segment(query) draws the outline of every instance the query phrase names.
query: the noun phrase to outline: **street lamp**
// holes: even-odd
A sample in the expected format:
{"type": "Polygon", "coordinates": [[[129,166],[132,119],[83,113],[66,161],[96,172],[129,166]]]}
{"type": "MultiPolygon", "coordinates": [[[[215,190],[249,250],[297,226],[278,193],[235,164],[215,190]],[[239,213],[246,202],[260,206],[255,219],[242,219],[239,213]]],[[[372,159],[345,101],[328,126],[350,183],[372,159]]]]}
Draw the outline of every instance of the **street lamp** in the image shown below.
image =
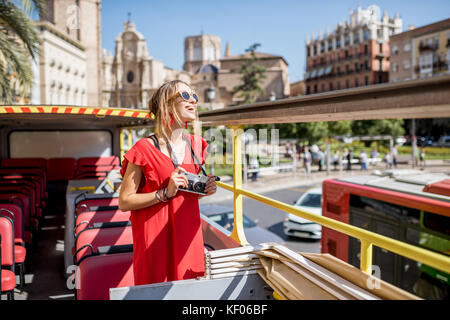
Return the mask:
{"type": "Polygon", "coordinates": [[[212,103],[215,99],[216,92],[214,87],[212,83],[211,83],[210,87],[206,89],[206,94],[208,101],[210,104],[210,108],[212,111],[212,103]]]}
{"type": "Polygon", "coordinates": [[[276,99],[276,95],[274,91],[271,91],[269,98],[270,101],[275,101],[276,99]]]}

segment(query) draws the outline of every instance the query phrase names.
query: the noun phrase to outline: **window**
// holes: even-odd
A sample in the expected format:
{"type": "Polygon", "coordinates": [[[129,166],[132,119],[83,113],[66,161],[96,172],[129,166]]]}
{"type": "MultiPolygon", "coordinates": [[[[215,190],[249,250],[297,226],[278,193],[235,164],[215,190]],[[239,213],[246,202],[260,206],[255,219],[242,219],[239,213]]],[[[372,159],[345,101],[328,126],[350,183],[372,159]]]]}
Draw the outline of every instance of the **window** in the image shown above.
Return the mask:
{"type": "Polygon", "coordinates": [[[359,34],[357,31],[355,34],[354,32],[353,39],[353,43],[357,44],[358,42],[359,44],[359,34]]]}
{"type": "Polygon", "coordinates": [[[365,85],[369,85],[369,76],[366,76],[364,77],[365,85]]]}
{"type": "Polygon", "coordinates": [[[379,53],[383,53],[383,45],[381,42],[379,45],[379,53]]]}
{"type": "Polygon", "coordinates": [[[320,45],[320,52],[323,53],[324,53],[325,49],[325,43],[322,41],[320,45]]]}
{"type": "Polygon", "coordinates": [[[134,79],[134,73],[131,71],[129,71],[127,75],[127,79],[128,83],[132,83],[134,79]]]}
{"type": "Polygon", "coordinates": [[[368,46],[367,43],[364,47],[364,54],[366,54],[367,56],[368,52],[368,46]]]}
{"type": "Polygon", "coordinates": [[[321,85],[321,92],[324,92],[325,90],[325,85],[323,82],[321,85]]]}
{"type": "Polygon", "coordinates": [[[341,85],[340,81],[337,81],[337,89],[340,90],[341,89],[341,85]]]}
{"type": "Polygon", "coordinates": [[[359,64],[360,63],[356,62],[354,64],[354,69],[357,73],[359,70],[359,64]]]}
{"type": "Polygon", "coordinates": [[[333,84],[331,81],[329,84],[329,89],[330,91],[334,90],[333,85],[333,84]]]}
{"type": "Polygon", "coordinates": [[[328,51],[332,51],[333,47],[333,42],[334,41],[330,40],[328,42],[328,51]]]}
{"type": "Polygon", "coordinates": [[[306,90],[306,94],[310,94],[311,93],[310,90],[310,86],[307,86],[306,90]]]}
{"type": "Polygon", "coordinates": [[[370,66],[369,65],[369,61],[367,60],[365,60],[364,63],[365,70],[369,70],[370,66]]]}
{"type": "Polygon", "coordinates": [[[411,48],[411,47],[410,43],[405,43],[403,47],[403,51],[405,52],[409,52],[411,48]]]}
{"type": "Polygon", "coordinates": [[[310,57],[310,47],[307,47],[307,57],[310,57]]]}
{"type": "Polygon", "coordinates": [[[336,48],[340,48],[341,46],[341,40],[339,37],[336,41],[336,48]]]}
{"type": "Polygon", "coordinates": [[[350,87],[350,83],[349,79],[346,79],[345,84],[346,82],[346,88],[349,88],[350,87]]]}
{"type": "Polygon", "coordinates": [[[410,61],[408,60],[404,60],[403,63],[403,69],[405,70],[409,70],[410,68],[410,61]]]}
{"type": "Polygon", "coordinates": [[[350,73],[349,65],[345,65],[345,70],[347,74],[350,73]]]}
{"type": "Polygon", "coordinates": [[[394,72],[398,72],[399,71],[398,64],[396,63],[392,63],[392,71],[394,72]]]}
{"type": "Polygon", "coordinates": [[[315,84],[314,87],[314,93],[317,93],[318,92],[317,88],[317,84],[315,84]]]}
{"type": "Polygon", "coordinates": [[[344,39],[345,43],[345,46],[349,46],[350,44],[350,36],[348,35],[346,35],[344,39]]]}
{"type": "Polygon", "coordinates": [[[392,50],[392,54],[397,55],[398,53],[398,49],[397,45],[393,45],[391,49],[392,50]]]}
{"type": "Polygon", "coordinates": [[[358,87],[359,85],[359,79],[357,78],[355,78],[354,83],[355,83],[355,87],[358,87]]]}
{"type": "Polygon", "coordinates": [[[365,41],[369,40],[370,36],[370,34],[369,30],[364,30],[363,35],[363,40],[365,41]]]}

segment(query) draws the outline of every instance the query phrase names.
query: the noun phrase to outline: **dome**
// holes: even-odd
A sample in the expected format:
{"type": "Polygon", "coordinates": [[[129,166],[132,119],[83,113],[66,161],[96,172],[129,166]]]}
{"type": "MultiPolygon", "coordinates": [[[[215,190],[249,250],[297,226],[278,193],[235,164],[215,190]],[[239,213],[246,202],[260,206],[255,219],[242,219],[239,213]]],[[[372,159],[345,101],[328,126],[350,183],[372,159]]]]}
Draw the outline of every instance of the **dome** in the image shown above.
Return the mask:
{"type": "Polygon", "coordinates": [[[218,68],[215,66],[211,64],[207,64],[198,69],[196,73],[207,74],[217,74],[218,72],[218,68]]]}

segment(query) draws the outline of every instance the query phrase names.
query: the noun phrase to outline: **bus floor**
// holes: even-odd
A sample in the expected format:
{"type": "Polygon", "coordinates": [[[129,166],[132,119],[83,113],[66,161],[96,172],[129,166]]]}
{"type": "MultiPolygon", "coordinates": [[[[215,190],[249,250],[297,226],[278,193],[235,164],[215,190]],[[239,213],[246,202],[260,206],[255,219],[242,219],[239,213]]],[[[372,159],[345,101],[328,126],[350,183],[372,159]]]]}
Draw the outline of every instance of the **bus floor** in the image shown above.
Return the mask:
{"type": "MultiPolygon", "coordinates": [[[[41,227],[37,237],[37,244],[32,248],[31,256],[27,257],[30,261],[31,267],[27,266],[25,272],[25,286],[22,293],[20,292],[18,284],[15,291],[15,300],[70,300],[74,299],[73,290],[69,290],[66,283],[64,264],[65,195],[65,189],[63,185],[56,188],[49,188],[49,197],[47,200],[47,206],[44,210],[43,218],[41,222],[41,227]]],[[[17,275],[17,284],[20,283],[17,275]]],[[[6,295],[1,298],[5,299],[6,295]]]]}

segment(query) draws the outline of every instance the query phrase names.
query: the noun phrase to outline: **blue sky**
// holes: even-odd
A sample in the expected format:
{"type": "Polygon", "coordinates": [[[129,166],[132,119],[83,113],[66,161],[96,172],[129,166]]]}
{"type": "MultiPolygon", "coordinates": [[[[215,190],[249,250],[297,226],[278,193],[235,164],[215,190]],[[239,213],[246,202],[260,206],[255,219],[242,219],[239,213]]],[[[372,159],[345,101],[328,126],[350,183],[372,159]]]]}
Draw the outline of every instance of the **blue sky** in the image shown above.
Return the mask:
{"type": "Polygon", "coordinates": [[[379,6],[382,13],[385,9],[391,17],[397,12],[403,20],[403,29],[406,30],[409,25],[421,26],[450,17],[450,0],[383,0],[373,1],[319,0],[315,1],[285,0],[195,0],[188,1],[171,0],[103,0],[101,16],[102,22],[102,47],[114,53],[115,38],[123,29],[123,24],[127,19],[127,13],[131,12],[131,19],[136,25],[137,30],[146,37],[149,53],[152,57],[161,61],[168,67],[181,70],[184,62],[184,37],[193,35],[212,34],[222,37],[222,55],[227,42],[229,42],[232,54],[241,54],[252,44],[257,42],[261,44],[259,51],[282,56],[287,60],[290,80],[294,82],[303,78],[305,59],[305,36],[320,30],[325,31],[327,25],[331,31],[335,23],[349,19],[350,8],[356,9],[358,4],[365,8],[372,4],[379,6]]]}

